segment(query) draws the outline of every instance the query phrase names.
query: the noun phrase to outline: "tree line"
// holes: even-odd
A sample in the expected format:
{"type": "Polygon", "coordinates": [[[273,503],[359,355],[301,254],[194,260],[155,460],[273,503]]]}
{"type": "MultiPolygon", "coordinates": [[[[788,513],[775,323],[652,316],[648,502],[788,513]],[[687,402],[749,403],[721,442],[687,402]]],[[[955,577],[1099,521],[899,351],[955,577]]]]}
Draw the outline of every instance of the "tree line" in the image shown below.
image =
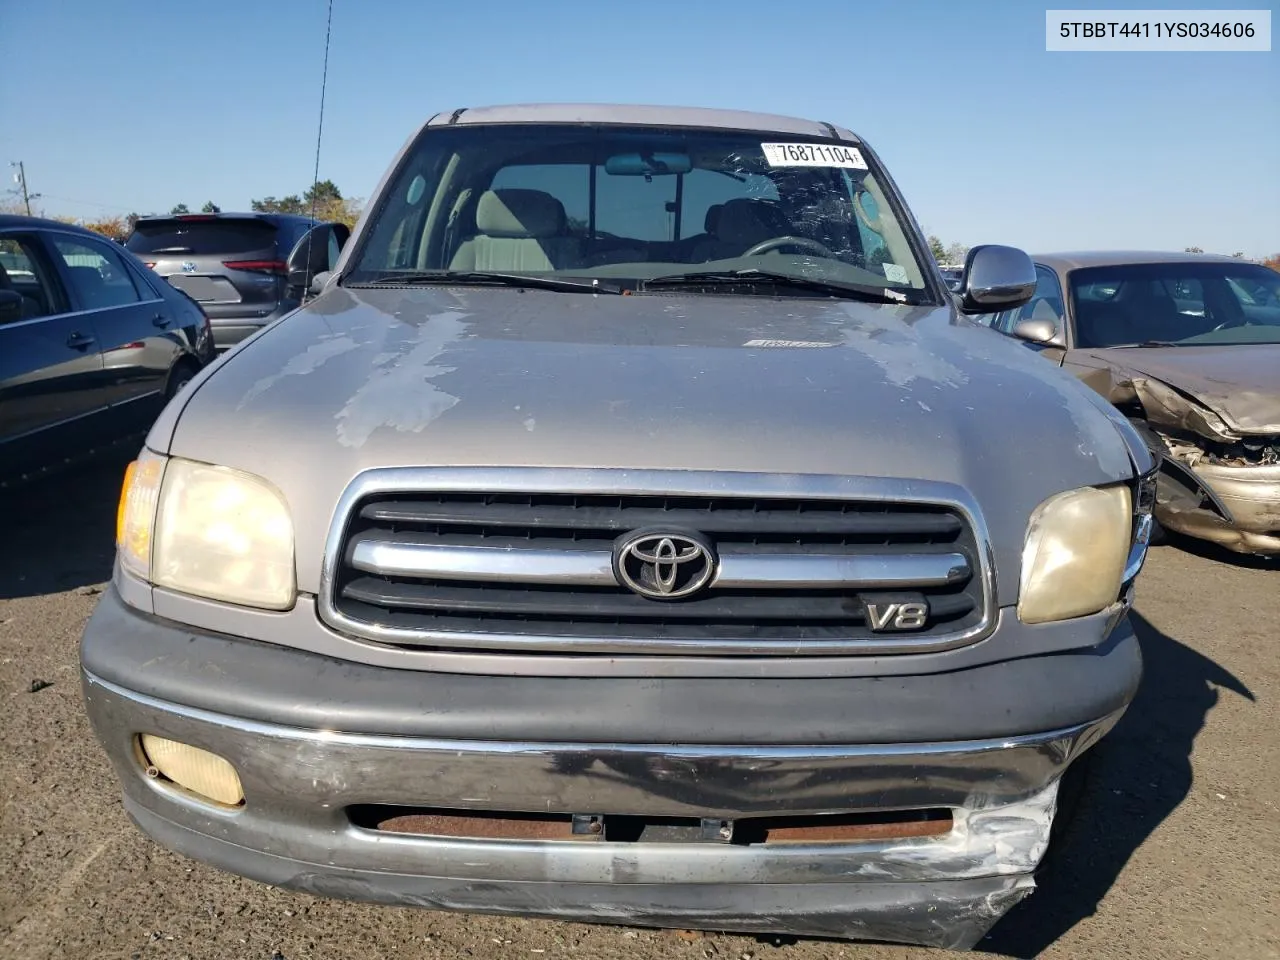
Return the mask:
{"type": "MultiPolygon", "coordinates": [[[[315,183],[301,194],[293,194],[280,198],[269,196],[249,201],[252,212],[292,214],[315,217],[320,222],[341,222],[353,228],[363,208],[361,199],[345,197],[332,179],[315,183]]],[[[131,234],[136,224],[144,215],[137,212],[131,212],[123,216],[108,216],[92,218],[77,218],[54,215],[51,219],[78,225],[122,243],[131,234]]],[[[174,205],[166,213],[171,216],[187,215],[193,212],[185,201],[174,205]]],[[[199,208],[199,213],[214,214],[224,212],[221,206],[210,199],[199,208]]],[[[19,209],[15,203],[0,203],[0,213],[25,213],[25,209],[19,209]]],[[[153,212],[145,216],[163,216],[163,213],[153,212]]],[[[32,209],[34,214],[41,215],[39,211],[32,209]]]]}

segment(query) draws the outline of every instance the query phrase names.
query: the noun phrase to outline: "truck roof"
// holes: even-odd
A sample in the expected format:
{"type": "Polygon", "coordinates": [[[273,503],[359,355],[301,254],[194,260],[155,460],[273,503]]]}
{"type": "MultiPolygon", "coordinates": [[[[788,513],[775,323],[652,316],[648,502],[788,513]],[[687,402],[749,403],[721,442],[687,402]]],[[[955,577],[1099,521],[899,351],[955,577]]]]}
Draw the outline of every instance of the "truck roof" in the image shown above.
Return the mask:
{"type": "Polygon", "coordinates": [[[826,122],[780,115],[734,110],[673,106],[602,104],[560,104],[547,103],[485,106],[441,111],[427,121],[427,126],[521,123],[571,123],[639,125],[736,129],[836,139],[859,143],[859,138],[849,130],[826,122]]]}

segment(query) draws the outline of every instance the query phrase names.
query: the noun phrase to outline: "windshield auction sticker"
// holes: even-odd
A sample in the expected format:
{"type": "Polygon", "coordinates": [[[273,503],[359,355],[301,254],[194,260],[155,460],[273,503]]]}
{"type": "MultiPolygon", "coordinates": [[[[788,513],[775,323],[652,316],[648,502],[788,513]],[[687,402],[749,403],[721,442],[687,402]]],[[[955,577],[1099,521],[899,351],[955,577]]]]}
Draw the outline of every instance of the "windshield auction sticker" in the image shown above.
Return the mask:
{"type": "Polygon", "coordinates": [[[837,167],[865,170],[869,167],[857,148],[826,144],[800,143],[762,143],[761,148],[766,160],[771,167],[793,167],[797,166],[818,167],[837,167]]]}
{"type": "Polygon", "coordinates": [[[1046,10],[1046,51],[1075,52],[1270,52],[1272,11],[1268,10],[1046,10]]]}

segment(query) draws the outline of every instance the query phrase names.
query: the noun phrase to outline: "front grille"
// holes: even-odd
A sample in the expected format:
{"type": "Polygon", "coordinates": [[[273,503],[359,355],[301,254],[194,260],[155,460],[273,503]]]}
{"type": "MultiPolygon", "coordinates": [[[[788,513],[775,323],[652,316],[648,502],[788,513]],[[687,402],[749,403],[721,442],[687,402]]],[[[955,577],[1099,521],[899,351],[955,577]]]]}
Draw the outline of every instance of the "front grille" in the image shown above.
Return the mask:
{"type": "Polygon", "coordinates": [[[960,511],[947,505],[859,500],[768,497],[451,492],[375,493],[355,500],[345,519],[327,583],[333,625],[363,637],[410,647],[592,653],[759,654],[797,655],[938,647],[951,638],[972,636],[985,622],[982,570],[976,534],[960,511]],[[654,600],[619,585],[610,563],[615,544],[636,530],[690,532],[715,545],[720,573],[707,588],[684,600],[654,600]],[[921,628],[873,631],[864,605],[927,600],[928,619],[921,628]]]}

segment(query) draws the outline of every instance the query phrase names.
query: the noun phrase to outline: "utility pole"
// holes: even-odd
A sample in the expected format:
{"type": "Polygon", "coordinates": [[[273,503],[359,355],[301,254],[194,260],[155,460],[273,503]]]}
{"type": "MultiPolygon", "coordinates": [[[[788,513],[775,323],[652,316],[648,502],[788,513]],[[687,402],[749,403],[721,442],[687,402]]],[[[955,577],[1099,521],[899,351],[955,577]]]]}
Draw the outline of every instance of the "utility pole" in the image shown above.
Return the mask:
{"type": "Polygon", "coordinates": [[[31,200],[40,198],[40,194],[29,195],[25,174],[24,164],[21,160],[16,162],[11,162],[11,166],[17,168],[18,172],[14,176],[14,181],[19,184],[19,191],[12,192],[21,192],[27,216],[31,216],[31,200]]]}

